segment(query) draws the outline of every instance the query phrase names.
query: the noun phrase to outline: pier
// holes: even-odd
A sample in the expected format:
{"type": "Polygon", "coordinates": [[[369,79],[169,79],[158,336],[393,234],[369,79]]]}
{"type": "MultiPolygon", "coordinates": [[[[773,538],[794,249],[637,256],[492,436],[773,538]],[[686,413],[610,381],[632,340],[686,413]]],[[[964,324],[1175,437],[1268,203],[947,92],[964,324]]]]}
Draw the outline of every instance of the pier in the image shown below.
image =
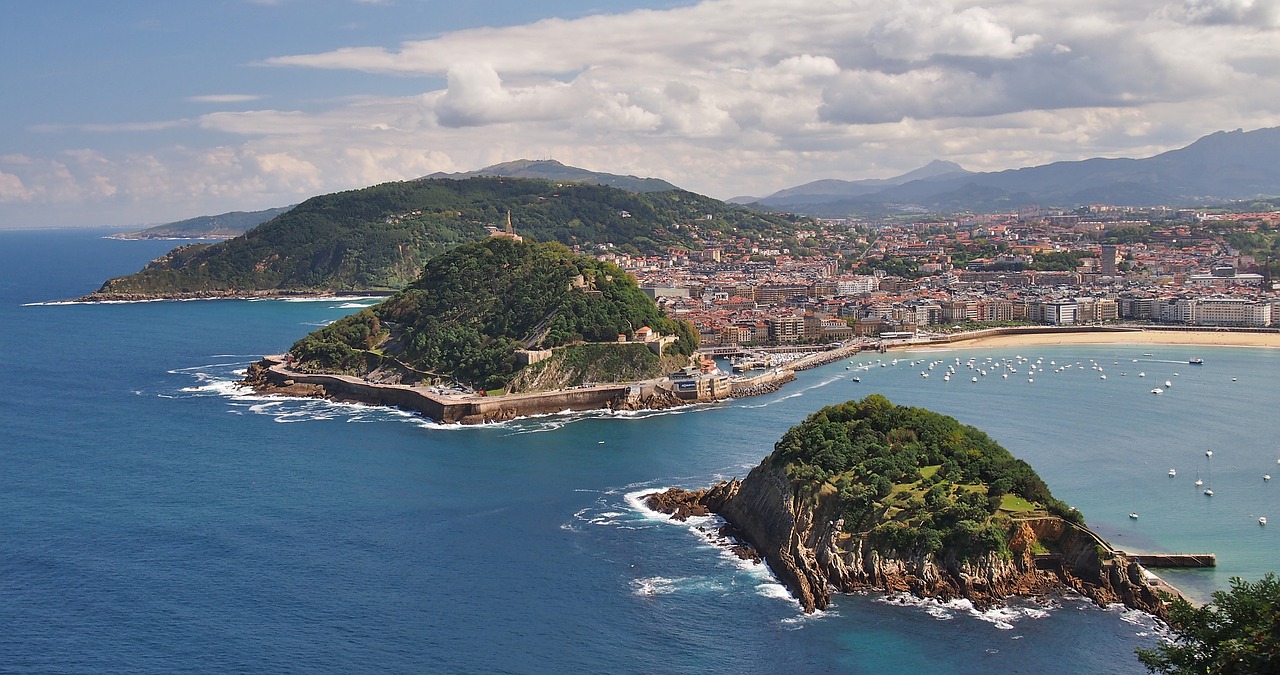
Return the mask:
{"type": "Polygon", "coordinates": [[[1216,566],[1216,555],[1211,553],[1201,553],[1197,554],[1127,554],[1143,566],[1151,568],[1204,568],[1216,566]]]}

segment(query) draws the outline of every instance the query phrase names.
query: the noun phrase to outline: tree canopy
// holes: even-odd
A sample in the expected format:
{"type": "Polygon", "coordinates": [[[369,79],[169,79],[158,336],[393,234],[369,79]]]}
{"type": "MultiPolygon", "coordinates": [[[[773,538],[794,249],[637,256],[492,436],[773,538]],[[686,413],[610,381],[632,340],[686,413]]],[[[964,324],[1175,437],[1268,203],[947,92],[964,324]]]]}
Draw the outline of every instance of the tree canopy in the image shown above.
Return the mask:
{"type": "Polygon", "coordinates": [[[1178,598],[1169,605],[1168,620],[1172,633],[1171,639],[1151,649],[1137,649],[1139,660],[1153,673],[1185,674],[1198,673],[1214,673],[1235,674],[1280,672],[1280,580],[1271,572],[1260,580],[1252,583],[1237,577],[1231,578],[1229,591],[1217,591],[1212,596],[1212,601],[1200,607],[1194,607],[1184,599],[1178,598]]]}
{"type": "Polygon", "coordinates": [[[562,245],[518,242],[508,238],[494,238],[462,245],[431,259],[417,280],[387,300],[374,307],[338,321],[299,340],[290,351],[304,368],[350,372],[367,370],[369,352],[378,346],[378,357],[390,356],[415,369],[448,375],[477,386],[492,388],[506,384],[518,369],[515,351],[520,348],[545,349],[580,343],[615,343],[621,334],[634,339],[638,329],[647,326],[661,334],[679,338],[666,351],[687,356],[697,348],[698,334],[688,323],[664,316],[657,304],[637,287],[635,280],[615,265],[575,254],[562,245]]]}
{"type": "Polygon", "coordinates": [[[923,550],[934,553],[946,549],[961,557],[1006,549],[1006,515],[1013,512],[1054,514],[1080,523],[1080,514],[1052,496],[1044,482],[1027,463],[1015,457],[980,430],[924,408],[897,406],[878,393],[864,399],[823,408],[783,434],[769,460],[785,467],[800,490],[815,494],[835,492],[847,532],[867,532],[877,544],[896,550],[923,550]]]}

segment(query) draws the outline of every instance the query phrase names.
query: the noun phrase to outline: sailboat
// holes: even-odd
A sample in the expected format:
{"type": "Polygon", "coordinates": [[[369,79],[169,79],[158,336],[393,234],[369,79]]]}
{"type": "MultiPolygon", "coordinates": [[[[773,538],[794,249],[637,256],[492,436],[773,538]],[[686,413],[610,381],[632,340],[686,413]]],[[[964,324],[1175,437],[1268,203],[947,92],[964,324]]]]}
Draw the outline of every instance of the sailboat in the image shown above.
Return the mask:
{"type": "MultiPolygon", "coordinates": [[[[1211,479],[1211,460],[1213,453],[1210,449],[1205,452],[1206,457],[1210,481],[1211,479]]],[[[1209,496],[1213,496],[1213,491],[1210,487],[1206,487],[1203,492],[1204,495],[1209,496]]]]}

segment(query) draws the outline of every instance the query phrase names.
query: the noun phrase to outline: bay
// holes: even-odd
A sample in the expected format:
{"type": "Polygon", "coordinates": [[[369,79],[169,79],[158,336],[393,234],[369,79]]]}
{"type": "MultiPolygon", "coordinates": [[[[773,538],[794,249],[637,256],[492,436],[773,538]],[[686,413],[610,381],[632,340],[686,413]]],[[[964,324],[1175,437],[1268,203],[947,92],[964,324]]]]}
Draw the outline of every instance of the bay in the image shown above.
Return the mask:
{"type": "Polygon", "coordinates": [[[1276,513],[1277,457],[1274,422],[1265,414],[1280,401],[1274,350],[1103,346],[895,353],[817,368],[773,395],[702,407],[625,416],[558,415],[478,428],[442,427],[398,411],[311,401],[260,400],[233,391],[235,374],[263,353],[280,353],[304,333],[373,301],[225,301],[82,305],[38,304],[81,295],[165,252],[172,243],[103,240],[103,230],[40,232],[0,232],[0,439],[0,665],[11,672],[333,671],[432,672],[989,672],[1143,672],[1131,651],[1154,643],[1158,629],[1148,617],[1071,598],[1014,601],[1004,610],[978,614],[961,605],[895,601],[877,594],[840,597],[829,612],[806,617],[761,567],[745,567],[686,526],[665,522],[636,507],[636,495],[667,486],[697,487],[748,472],[787,428],[822,406],[879,391],[896,403],[925,406],[975,425],[1034,466],[1052,488],[1117,545],[1139,549],[1218,553],[1219,568],[1167,576],[1201,598],[1238,575],[1257,579],[1280,559],[1280,541],[1256,517],[1276,513]],[[1034,377],[921,378],[917,359],[984,362],[1017,356],[1074,367],[1034,377]],[[1191,484],[1198,472],[1212,481],[1216,496],[1207,499],[1191,484]],[[1174,385],[1161,397],[1148,392],[1167,379],[1174,385]]]}

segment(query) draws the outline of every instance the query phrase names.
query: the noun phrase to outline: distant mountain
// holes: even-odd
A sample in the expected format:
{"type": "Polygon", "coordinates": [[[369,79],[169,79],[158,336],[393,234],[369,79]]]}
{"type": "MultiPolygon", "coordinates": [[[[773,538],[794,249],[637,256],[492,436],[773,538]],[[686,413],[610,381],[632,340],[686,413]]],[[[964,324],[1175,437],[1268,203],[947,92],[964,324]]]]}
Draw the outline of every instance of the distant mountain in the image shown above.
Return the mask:
{"type": "Polygon", "coordinates": [[[670,248],[696,249],[723,236],[761,240],[788,236],[795,229],[794,220],[679,190],[643,194],[595,184],[498,177],[479,177],[467,179],[417,179],[315,197],[238,237],[217,244],[193,243],[175,249],[134,274],[109,280],[89,300],[248,296],[397,290],[415,279],[428,259],[461,243],[487,238],[490,228],[504,228],[509,216],[517,234],[534,240],[592,247],[608,243],[627,253],[659,254],[670,248]]]}
{"type": "Polygon", "coordinates": [[[849,197],[873,194],[881,190],[919,180],[933,180],[943,177],[952,177],[972,174],[954,162],[942,160],[935,160],[926,165],[901,175],[885,179],[867,179],[852,181],[829,179],[815,181],[779,191],[759,201],[764,204],[775,207],[793,203],[805,204],[840,201],[849,197]]]}
{"type": "Polygon", "coordinates": [[[458,173],[434,173],[425,178],[442,178],[461,179],[484,176],[542,179],[561,182],[578,182],[599,184],[639,193],[658,192],[679,189],[677,186],[656,178],[641,178],[629,175],[619,175],[593,171],[565,165],[555,160],[518,160],[497,164],[474,171],[458,173]]]}
{"type": "Polygon", "coordinates": [[[260,211],[246,212],[239,211],[209,216],[202,216],[160,225],[133,232],[114,234],[111,238],[136,240],[151,239],[228,239],[239,235],[293,208],[293,205],[260,211]]]}
{"type": "Polygon", "coordinates": [[[757,202],[770,209],[827,217],[883,213],[912,206],[930,210],[1001,210],[1032,204],[1070,206],[1092,203],[1138,206],[1159,204],[1182,205],[1280,195],[1280,173],[1274,157],[1280,156],[1280,127],[1249,131],[1215,132],[1186,147],[1143,159],[1113,159],[1097,158],[987,173],[970,173],[953,164],[935,162],[915,172],[883,181],[819,181],[783,190],[757,202]]]}

